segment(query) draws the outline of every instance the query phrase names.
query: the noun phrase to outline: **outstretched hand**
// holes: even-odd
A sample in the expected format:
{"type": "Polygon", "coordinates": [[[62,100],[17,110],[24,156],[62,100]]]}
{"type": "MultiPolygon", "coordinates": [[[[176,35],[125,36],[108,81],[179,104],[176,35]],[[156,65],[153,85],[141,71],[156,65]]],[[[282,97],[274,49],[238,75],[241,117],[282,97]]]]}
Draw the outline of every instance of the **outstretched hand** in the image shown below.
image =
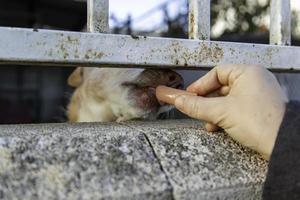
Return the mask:
{"type": "Polygon", "coordinates": [[[157,87],[157,96],[158,100],[175,105],[177,109],[191,117],[202,120],[207,121],[206,128],[209,131],[216,131],[219,127],[223,129],[234,139],[243,145],[249,147],[258,152],[266,159],[269,159],[272,152],[277,135],[285,110],[285,105],[288,101],[279,84],[273,74],[263,67],[243,65],[222,65],[214,68],[204,76],[192,84],[187,88],[187,92],[181,92],[178,94],[176,90],[163,87],[157,87]],[[217,93],[217,97],[205,97],[212,93],[217,93]]]}

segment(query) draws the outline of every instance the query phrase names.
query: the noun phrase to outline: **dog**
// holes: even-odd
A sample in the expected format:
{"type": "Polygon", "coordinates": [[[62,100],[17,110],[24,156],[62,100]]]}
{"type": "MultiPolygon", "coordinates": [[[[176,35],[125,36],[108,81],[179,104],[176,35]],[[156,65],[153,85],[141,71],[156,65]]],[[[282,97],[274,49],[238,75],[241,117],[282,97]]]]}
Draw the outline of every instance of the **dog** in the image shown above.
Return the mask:
{"type": "Polygon", "coordinates": [[[69,122],[121,122],[135,119],[150,120],[156,119],[159,115],[172,109],[173,107],[157,101],[155,94],[155,88],[159,85],[164,85],[182,90],[184,83],[182,77],[177,73],[171,70],[165,70],[159,69],[155,70],[151,69],[121,68],[103,68],[79,67],[68,77],[68,83],[71,87],[75,87],[75,90],[67,107],[67,115],[69,122]]]}

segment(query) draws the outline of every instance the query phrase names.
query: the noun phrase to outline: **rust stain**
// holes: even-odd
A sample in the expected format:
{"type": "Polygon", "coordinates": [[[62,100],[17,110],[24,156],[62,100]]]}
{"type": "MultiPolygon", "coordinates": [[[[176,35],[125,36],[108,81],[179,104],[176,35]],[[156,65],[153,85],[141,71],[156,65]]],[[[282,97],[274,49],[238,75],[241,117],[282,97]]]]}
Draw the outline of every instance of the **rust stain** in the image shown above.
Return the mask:
{"type": "Polygon", "coordinates": [[[201,43],[199,47],[192,55],[195,62],[212,61],[210,62],[216,63],[220,62],[224,55],[224,50],[220,47],[217,45],[206,45],[205,43],[201,43]]]}
{"type": "Polygon", "coordinates": [[[85,57],[87,59],[96,59],[94,58],[100,59],[104,56],[106,55],[102,52],[98,52],[91,49],[90,49],[86,52],[85,57]]]}
{"type": "Polygon", "coordinates": [[[61,56],[65,59],[67,59],[69,55],[67,48],[66,48],[64,43],[61,43],[55,46],[58,48],[57,53],[61,55],[63,55],[61,56]]]}
{"type": "Polygon", "coordinates": [[[236,50],[232,48],[229,48],[229,50],[232,56],[235,54],[236,50]]]}
{"type": "Polygon", "coordinates": [[[270,67],[274,66],[273,65],[273,59],[272,59],[274,56],[274,54],[278,53],[279,49],[276,49],[272,47],[268,47],[270,48],[267,48],[265,56],[269,58],[270,63],[270,67]]]}
{"type": "MultiPolygon", "coordinates": [[[[80,41],[78,37],[68,35],[66,36],[62,36],[62,38],[61,38],[56,46],[56,55],[60,55],[62,57],[67,60],[68,59],[72,58],[81,59],[83,58],[88,59],[101,59],[104,55],[105,57],[105,53],[103,52],[91,49],[89,49],[83,53],[79,52],[78,48],[79,48],[80,41]]],[[[53,50],[47,52],[47,55],[52,57],[53,55],[53,50]]]]}
{"type": "Polygon", "coordinates": [[[79,39],[75,37],[67,36],[67,42],[73,44],[79,44],[79,39]]]}
{"type": "Polygon", "coordinates": [[[170,57],[174,64],[177,65],[181,65],[185,66],[194,65],[198,63],[209,62],[215,63],[219,63],[224,56],[224,50],[218,45],[207,44],[203,42],[199,42],[199,46],[195,48],[192,50],[188,48],[183,46],[179,41],[174,41],[170,46],[165,49],[166,52],[170,52],[170,57]]]}
{"type": "Polygon", "coordinates": [[[138,40],[139,38],[139,36],[134,35],[130,35],[132,39],[138,40]]]}
{"type": "Polygon", "coordinates": [[[105,54],[102,52],[100,52],[96,54],[96,57],[99,59],[101,59],[105,54]]]}
{"type": "Polygon", "coordinates": [[[191,39],[195,39],[195,16],[193,12],[191,12],[189,16],[189,38],[191,39]]]}
{"type": "Polygon", "coordinates": [[[76,49],[74,53],[74,57],[78,59],[80,57],[79,54],[78,49],[76,49]]]}
{"type": "Polygon", "coordinates": [[[271,58],[275,55],[274,54],[278,53],[279,49],[276,49],[272,47],[268,47],[270,48],[267,48],[266,52],[266,56],[270,59],[273,59],[271,58]]]}
{"type": "Polygon", "coordinates": [[[206,36],[202,34],[201,33],[200,39],[203,40],[207,40],[208,39],[207,36],[206,36]]]}

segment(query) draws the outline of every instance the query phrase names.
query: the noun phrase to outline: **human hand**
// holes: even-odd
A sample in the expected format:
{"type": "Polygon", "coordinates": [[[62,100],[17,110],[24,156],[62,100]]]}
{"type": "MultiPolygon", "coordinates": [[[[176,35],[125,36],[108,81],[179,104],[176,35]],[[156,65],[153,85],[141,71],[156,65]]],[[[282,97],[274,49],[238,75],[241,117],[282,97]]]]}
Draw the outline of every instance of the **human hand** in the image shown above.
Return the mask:
{"type": "Polygon", "coordinates": [[[263,67],[243,65],[222,65],[214,68],[203,77],[188,87],[186,94],[177,94],[172,90],[160,87],[157,88],[157,96],[158,100],[175,105],[177,109],[191,117],[209,122],[205,127],[210,131],[216,131],[218,127],[223,128],[233,139],[246,146],[260,153],[265,159],[269,159],[272,152],[277,135],[285,110],[285,105],[288,100],[273,74],[263,67]],[[204,97],[215,92],[219,95],[216,97],[204,97]]]}

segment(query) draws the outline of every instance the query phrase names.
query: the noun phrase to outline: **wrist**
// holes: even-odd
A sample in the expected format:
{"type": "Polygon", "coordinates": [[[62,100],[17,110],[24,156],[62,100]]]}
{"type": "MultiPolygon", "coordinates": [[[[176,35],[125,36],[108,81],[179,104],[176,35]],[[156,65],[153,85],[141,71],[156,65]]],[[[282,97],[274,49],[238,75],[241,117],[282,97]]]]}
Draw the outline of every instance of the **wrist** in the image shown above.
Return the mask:
{"type": "Polygon", "coordinates": [[[286,108],[286,104],[284,102],[281,106],[277,107],[278,108],[274,110],[274,114],[270,121],[271,121],[271,125],[269,126],[267,126],[265,125],[266,128],[264,133],[265,137],[265,143],[264,141],[260,141],[265,144],[259,149],[261,149],[260,153],[264,159],[269,160],[273,151],[278,134],[283,120],[286,108]]]}

